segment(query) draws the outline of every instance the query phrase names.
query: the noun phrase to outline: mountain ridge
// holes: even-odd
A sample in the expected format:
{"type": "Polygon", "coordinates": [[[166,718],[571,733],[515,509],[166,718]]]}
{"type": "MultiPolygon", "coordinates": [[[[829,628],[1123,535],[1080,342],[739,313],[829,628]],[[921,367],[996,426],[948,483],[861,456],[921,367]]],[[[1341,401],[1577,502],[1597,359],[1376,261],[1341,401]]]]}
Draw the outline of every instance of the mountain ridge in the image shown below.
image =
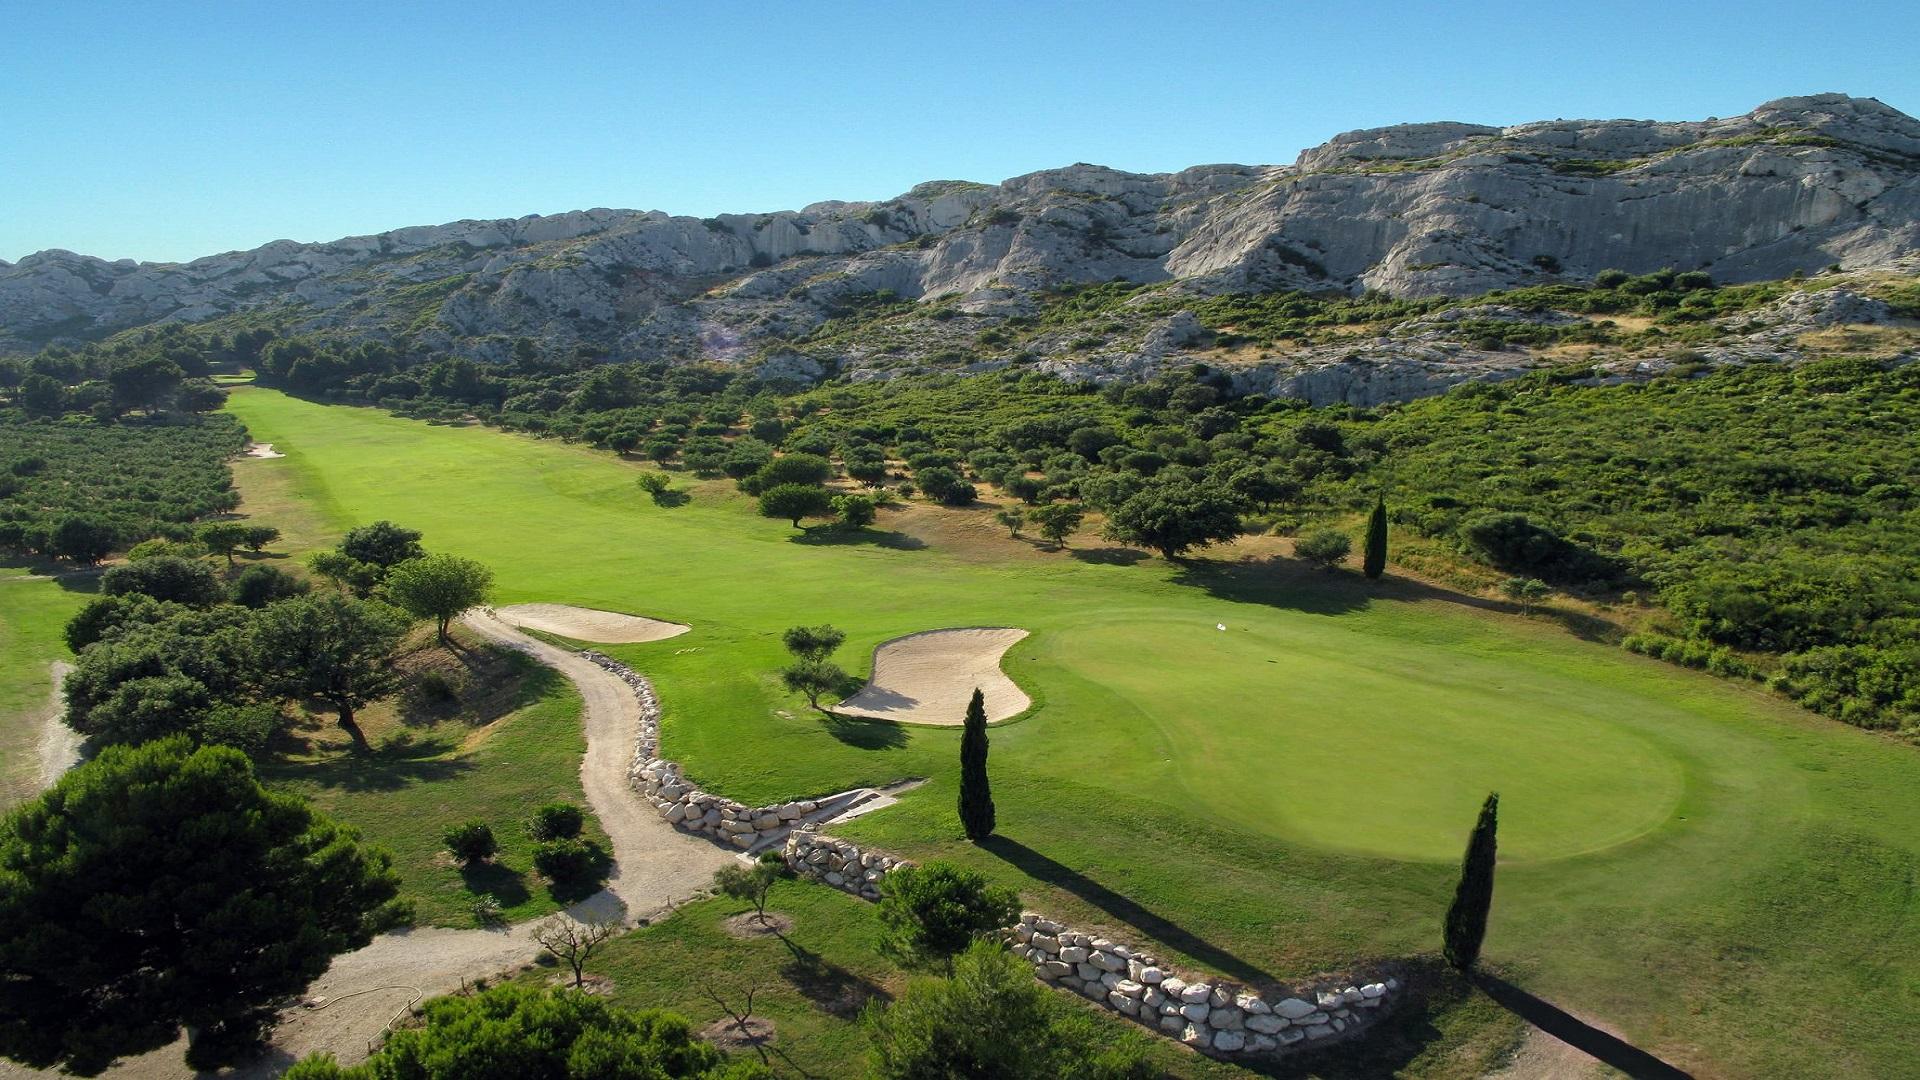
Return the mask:
{"type": "Polygon", "coordinates": [[[721,359],[788,348],[864,296],[951,300],[964,313],[990,318],[1024,314],[1042,290],[1117,280],[1209,293],[1285,290],[1456,296],[1547,281],[1588,279],[1600,270],[1705,269],[1726,283],[1780,277],[1837,263],[1846,269],[1912,268],[1920,258],[1920,122],[1874,99],[1822,94],[1773,100],[1740,117],[1700,121],[1552,120],[1500,127],[1447,121],[1348,131],[1282,165],[1215,164],[1144,175],[1084,163],[1011,177],[999,184],[932,180],[880,202],[818,201],[796,211],[691,217],[605,207],[507,219],[471,219],[306,244],[285,240],[179,263],[109,261],[52,248],[0,266],[0,353],[96,339],[142,325],[238,318],[270,319],[292,330],[370,337],[480,359],[499,358],[507,340],[527,336],[550,348],[588,347],[617,358],[721,359]]]}

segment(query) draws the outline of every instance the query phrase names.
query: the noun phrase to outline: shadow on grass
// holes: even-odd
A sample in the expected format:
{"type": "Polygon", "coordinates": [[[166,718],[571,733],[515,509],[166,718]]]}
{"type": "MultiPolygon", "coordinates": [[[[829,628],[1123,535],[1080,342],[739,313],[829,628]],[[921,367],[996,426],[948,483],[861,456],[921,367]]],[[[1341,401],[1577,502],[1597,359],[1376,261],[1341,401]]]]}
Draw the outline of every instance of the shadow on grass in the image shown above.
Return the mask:
{"type": "Polygon", "coordinates": [[[1473,983],[1500,1005],[1539,1029],[1636,1080],[1691,1080],[1690,1074],[1619,1038],[1586,1023],[1546,1001],[1493,975],[1482,972],[1473,977],[1473,983]]]}
{"type": "Polygon", "coordinates": [[[978,845],[1031,877],[1064,890],[1141,931],[1146,936],[1185,953],[1203,965],[1240,980],[1251,983],[1272,982],[1274,977],[1123,895],[1014,840],[995,834],[978,845]]]}
{"type": "Polygon", "coordinates": [[[902,726],[890,721],[861,717],[848,716],[823,710],[823,727],[837,740],[859,749],[895,749],[908,744],[908,734],[902,726]]]}
{"type": "Polygon", "coordinates": [[[848,530],[829,525],[803,529],[789,537],[789,542],[811,546],[872,546],[898,550],[922,550],[928,546],[925,541],[902,532],[867,528],[848,530]]]}
{"type": "Polygon", "coordinates": [[[664,508],[674,508],[686,505],[691,502],[691,496],[683,491],[669,489],[651,496],[651,501],[657,506],[664,508]]]}
{"type": "Polygon", "coordinates": [[[1074,548],[1065,548],[1068,555],[1077,561],[1097,565],[1132,566],[1150,557],[1149,553],[1137,549],[1120,547],[1074,548]]]}
{"type": "Polygon", "coordinates": [[[1175,583],[1197,587],[1220,599],[1334,616],[1361,609],[1378,599],[1405,602],[1438,601],[1499,614],[1541,616],[1552,619],[1581,640],[1612,643],[1619,635],[1619,628],[1604,619],[1582,612],[1542,606],[1530,606],[1453,590],[1394,575],[1372,582],[1350,569],[1323,571],[1295,558],[1274,556],[1236,561],[1194,559],[1183,562],[1172,579],[1175,583]]]}
{"type": "Polygon", "coordinates": [[[411,746],[386,748],[372,753],[345,753],[319,760],[261,766],[261,772],[275,779],[292,779],[326,788],[352,792],[391,791],[416,783],[426,783],[457,778],[472,770],[474,766],[467,761],[440,757],[446,750],[445,744],[417,743],[411,746]]]}
{"type": "Polygon", "coordinates": [[[530,899],[531,894],[525,884],[521,873],[503,865],[491,861],[464,864],[459,870],[465,888],[474,895],[489,895],[502,908],[516,907],[530,899]]]}
{"type": "Polygon", "coordinates": [[[873,981],[830,962],[776,931],[776,935],[792,954],[791,960],[780,969],[780,975],[799,993],[818,1008],[838,1018],[850,1020],[857,1018],[869,1002],[876,999],[884,1003],[893,1000],[883,987],[873,981]]]}
{"type": "Polygon", "coordinates": [[[1253,603],[1316,614],[1337,615],[1365,608],[1379,592],[1360,575],[1329,573],[1309,569],[1297,560],[1276,557],[1235,561],[1195,560],[1181,562],[1172,580],[1177,584],[1199,587],[1213,597],[1239,603],[1253,603]]]}

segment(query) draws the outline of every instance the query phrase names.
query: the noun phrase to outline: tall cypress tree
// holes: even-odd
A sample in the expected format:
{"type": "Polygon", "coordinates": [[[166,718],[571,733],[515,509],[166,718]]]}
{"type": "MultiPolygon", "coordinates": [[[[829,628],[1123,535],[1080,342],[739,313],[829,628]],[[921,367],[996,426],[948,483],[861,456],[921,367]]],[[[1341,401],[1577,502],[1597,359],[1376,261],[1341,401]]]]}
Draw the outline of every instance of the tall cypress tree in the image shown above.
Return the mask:
{"type": "Polygon", "coordinates": [[[1369,521],[1364,551],[1363,572],[1368,579],[1377,579],[1381,577],[1385,569],[1387,556],[1387,519],[1383,496],[1379,496],[1369,521]]]}
{"type": "Polygon", "coordinates": [[[1443,952],[1448,963],[1461,972],[1470,972],[1476,964],[1485,935],[1493,892],[1496,851],[1498,793],[1490,793],[1482,806],[1463,859],[1461,874],[1454,899],[1446,915],[1443,952]]]}
{"type": "Polygon", "coordinates": [[[977,687],[971,698],[965,718],[961,747],[961,776],[958,810],[967,837],[974,842],[982,841],[995,831],[996,819],[987,769],[988,747],[987,723],[982,692],[977,687]]]}

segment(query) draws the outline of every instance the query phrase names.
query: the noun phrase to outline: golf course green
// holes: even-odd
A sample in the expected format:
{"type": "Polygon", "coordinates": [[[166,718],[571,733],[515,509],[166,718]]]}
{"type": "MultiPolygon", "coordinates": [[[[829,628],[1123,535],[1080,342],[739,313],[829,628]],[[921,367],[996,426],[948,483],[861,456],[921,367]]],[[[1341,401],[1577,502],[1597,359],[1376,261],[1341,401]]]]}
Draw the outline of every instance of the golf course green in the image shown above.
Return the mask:
{"type": "MultiPolygon", "coordinates": [[[[1161,946],[1162,954],[1245,981],[1296,978],[1434,950],[1466,831],[1487,791],[1501,792],[1501,869],[1486,956],[1527,989],[1708,1075],[1892,1075],[1920,1036],[1920,751],[1792,708],[1758,690],[1647,660],[1419,583],[1315,572],[1258,548],[1226,548],[1184,565],[1104,549],[1045,552],[988,528],[928,532],[887,511],[864,539],[804,533],[760,516],[730,485],[673,474],[688,504],[656,506],[634,482],[642,466],[580,447],[468,426],[438,426],[246,387],[228,408],[286,457],[235,463],[247,513],[313,540],[383,517],[423,531],[428,548],[473,557],[495,569],[498,604],[552,600],[688,623],[692,632],[665,641],[605,648],[654,679],[664,702],[663,744],[698,783],[749,804],[928,776],[900,805],[836,830],[918,858],[953,858],[1020,887],[1031,905],[1161,946]],[[876,643],[935,627],[1018,626],[1033,632],[1004,661],[1035,707],[992,732],[992,766],[1001,835],[978,847],[963,841],[953,806],[959,731],[825,718],[779,684],[782,629],[827,621],[848,632],[838,662],[862,677],[876,643]]],[[[51,584],[0,584],[0,628],[40,609],[19,595],[51,584]]]]}

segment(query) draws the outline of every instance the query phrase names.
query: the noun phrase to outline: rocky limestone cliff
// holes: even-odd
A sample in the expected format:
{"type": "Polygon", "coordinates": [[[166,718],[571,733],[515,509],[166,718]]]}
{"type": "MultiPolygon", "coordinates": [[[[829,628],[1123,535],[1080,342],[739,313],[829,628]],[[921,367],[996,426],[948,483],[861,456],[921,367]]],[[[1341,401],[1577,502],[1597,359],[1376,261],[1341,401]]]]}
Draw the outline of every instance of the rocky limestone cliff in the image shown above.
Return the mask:
{"type": "MultiPolygon", "coordinates": [[[[1775,100],[1742,117],[1695,122],[1551,121],[1500,128],[1458,123],[1408,125],[1342,134],[1285,166],[1214,165],[1149,176],[1084,164],[1019,176],[998,185],[936,181],[881,203],[818,203],[798,211],[698,218],[616,209],[412,228],[312,245],[284,241],[178,264],[111,262],[54,249],[0,266],[0,351],[26,352],[51,342],[92,340],[146,324],[247,318],[294,330],[376,336],[420,349],[499,359],[519,336],[559,350],[585,344],[616,358],[740,359],[776,354],[866,296],[940,300],[983,319],[1030,312],[1037,289],[1100,281],[1171,282],[1196,294],[1291,289],[1448,296],[1557,280],[1587,280],[1599,270],[1707,269],[1721,282],[1775,278],[1823,267],[1910,268],[1920,262],[1920,122],[1874,100],[1831,94],[1775,100]]],[[[1401,349],[1377,377],[1427,386],[1438,358],[1401,349]]],[[[952,357],[972,339],[945,341],[933,326],[908,352],[952,357]]],[[[844,367],[848,357],[809,355],[808,364],[844,367]]],[[[1277,380],[1329,378],[1304,370],[1277,380]]]]}

